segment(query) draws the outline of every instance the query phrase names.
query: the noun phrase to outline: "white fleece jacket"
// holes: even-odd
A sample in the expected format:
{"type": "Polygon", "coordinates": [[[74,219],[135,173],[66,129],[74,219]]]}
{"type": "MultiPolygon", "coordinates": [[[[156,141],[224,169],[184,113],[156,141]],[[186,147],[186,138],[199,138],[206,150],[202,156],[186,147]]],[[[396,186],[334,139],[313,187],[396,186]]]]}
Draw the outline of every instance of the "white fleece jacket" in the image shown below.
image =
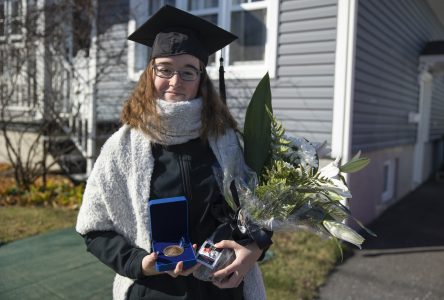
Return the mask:
{"type": "MultiPolygon", "coordinates": [[[[154,165],[149,138],[140,131],[125,125],[108,139],[103,147],[88,180],[83,198],[83,202],[79,212],[76,229],[81,234],[85,234],[91,231],[97,231],[112,230],[122,235],[135,246],[150,252],[151,246],[149,229],[150,217],[148,207],[148,201],[150,194],[150,182],[154,165]]],[[[218,161],[224,170],[230,166],[238,165],[238,162],[233,162],[233,157],[242,157],[237,138],[232,129],[219,138],[209,138],[210,145],[218,161]],[[241,155],[232,155],[236,153],[241,155]]],[[[265,299],[265,290],[260,270],[257,263],[247,275],[244,282],[244,297],[248,300],[258,300],[265,299]]],[[[126,299],[127,291],[133,283],[132,279],[116,274],[113,287],[113,299],[122,300],[126,299]]]]}

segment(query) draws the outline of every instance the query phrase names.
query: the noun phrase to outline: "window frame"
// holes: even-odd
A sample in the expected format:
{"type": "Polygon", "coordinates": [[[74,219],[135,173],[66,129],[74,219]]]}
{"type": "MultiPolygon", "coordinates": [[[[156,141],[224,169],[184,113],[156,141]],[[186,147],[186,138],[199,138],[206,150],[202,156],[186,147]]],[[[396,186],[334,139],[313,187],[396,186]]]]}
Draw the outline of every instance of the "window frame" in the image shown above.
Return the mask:
{"type": "MultiPolygon", "coordinates": [[[[266,18],[265,22],[266,28],[266,39],[265,46],[264,61],[254,63],[254,62],[236,65],[229,65],[229,46],[224,48],[216,53],[215,64],[207,65],[207,71],[211,78],[218,78],[219,70],[219,60],[222,55],[224,61],[225,79],[255,79],[262,78],[267,71],[271,78],[276,77],[278,26],[279,1],[271,0],[267,0],[233,5],[231,0],[225,0],[219,1],[218,7],[192,10],[187,10],[187,0],[176,0],[176,7],[187,11],[197,16],[213,14],[218,14],[218,26],[230,31],[231,17],[231,13],[235,11],[248,10],[266,9],[266,18]]],[[[137,59],[141,58],[135,42],[128,41],[128,75],[131,80],[138,80],[143,70],[137,69],[137,59]]],[[[131,34],[136,29],[137,21],[146,20],[148,17],[148,11],[144,14],[140,14],[136,17],[131,15],[128,24],[128,34],[131,34]]],[[[137,0],[130,0],[130,8],[132,15],[136,6],[141,5],[143,1],[137,0]]]]}
{"type": "Polygon", "coordinates": [[[24,34],[25,26],[21,26],[20,33],[11,33],[12,27],[12,22],[15,20],[19,20],[23,25],[25,22],[25,17],[27,6],[26,0],[16,0],[19,4],[19,15],[13,18],[11,15],[12,7],[12,3],[15,0],[3,0],[4,10],[4,17],[3,22],[4,31],[2,35],[0,35],[0,42],[13,42],[22,40],[24,34]]]}
{"type": "Polygon", "coordinates": [[[32,99],[28,97],[28,89],[30,87],[26,78],[23,74],[27,74],[29,66],[29,60],[20,65],[17,64],[17,60],[21,61],[20,57],[26,56],[25,44],[24,39],[26,32],[26,28],[25,24],[28,7],[28,4],[26,0],[5,0],[0,4],[4,6],[4,28],[3,35],[0,35],[0,46],[2,49],[4,57],[8,57],[2,67],[3,69],[0,75],[2,83],[2,89],[6,89],[7,93],[11,93],[11,97],[8,102],[7,109],[9,111],[30,111],[34,107],[35,103],[31,103],[32,99]],[[18,11],[17,15],[13,17],[12,12],[13,2],[18,2],[18,11]],[[17,33],[12,33],[12,25],[14,21],[18,22],[19,29],[17,33]],[[5,78],[12,78],[15,82],[13,86],[9,80],[5,80],[5,78]]]}
{"type": "Polygon", "coordinates": [[[381,198],[381,202],[384,203],[388,202],[393,199],[394,199],[395,195],[396,179],[397,173],[396,175],[397,160],[395,159],[389,159],[384,162],[382,166],[382,176],[383,182],[381,198]],[[387,186],[385,188],[384,183],[387,182],[387,186]],[[387,167],[387,173],[384,172],[387,167]]]}

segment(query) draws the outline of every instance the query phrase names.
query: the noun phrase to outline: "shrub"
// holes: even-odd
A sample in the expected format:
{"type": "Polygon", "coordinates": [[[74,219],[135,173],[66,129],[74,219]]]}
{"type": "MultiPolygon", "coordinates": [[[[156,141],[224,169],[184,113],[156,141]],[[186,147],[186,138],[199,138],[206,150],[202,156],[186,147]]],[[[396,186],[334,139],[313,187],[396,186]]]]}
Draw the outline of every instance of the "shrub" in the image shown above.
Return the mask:
{"type": "MultiPolygon", "coordinates": [[[[43,206],[66,207],[76,209],[80,206],[84,188],[84,184],[75,185],[65,178],[60,176],[51,176],[48,180],[45,188],[40,180],[37,180],[30,188],[27,192],[20,189],[10,181],[7,187],[3,186],[0,190],[0,205],[43,206]]],[[[4,184],[7,181],[3,181],[4,184]]]]}

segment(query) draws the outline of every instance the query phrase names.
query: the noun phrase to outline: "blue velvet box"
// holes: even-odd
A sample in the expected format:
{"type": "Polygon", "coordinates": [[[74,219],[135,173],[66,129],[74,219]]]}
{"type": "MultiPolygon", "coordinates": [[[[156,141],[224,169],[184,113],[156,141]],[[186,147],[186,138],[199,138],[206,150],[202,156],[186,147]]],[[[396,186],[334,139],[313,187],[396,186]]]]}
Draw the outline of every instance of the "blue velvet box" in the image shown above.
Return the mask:
{"type": "Polygon", "coordinates": [[[159,272],[170,270],[174,270],[178,262],[183,261],[184,270],[196,264],[196,260],[195,253],[190,242],[188,234],[188,210],[187,201],[184,196],[177,197],[158,199],[149,201],[151,225],[150,231],[153,251],[158,252],[158,258],[156,262],[156,270],[159,272]],[[175,257],[165,255],[164,250],[166,247],[180,244],[184,249],[183,253],[175,257]]]}

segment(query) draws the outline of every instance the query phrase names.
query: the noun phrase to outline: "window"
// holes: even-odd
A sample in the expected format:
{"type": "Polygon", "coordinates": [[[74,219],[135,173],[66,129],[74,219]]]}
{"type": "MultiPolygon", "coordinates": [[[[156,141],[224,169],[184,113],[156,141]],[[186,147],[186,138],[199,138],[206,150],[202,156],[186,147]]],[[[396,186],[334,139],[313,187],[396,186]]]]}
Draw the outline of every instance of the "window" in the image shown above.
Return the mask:
{"type": "Polygon", "coordinates": [[[0,37],[10,36],[15,37],[22,34],[22,30],[24,22],[23,5],[24,4],[22,0],[0,0],[0,37]]]}
{"type": "Polygon", "coordinates": [[[22,23],[21,2],[20,0],[11,0],[10,3],[10,10],[11,26],[10,31],[11,29],[11,34],[19,34],[21,33],[22,23]]]}
{"type": "Polygon", "coordinates": [[[90,18],[92,14],[92,4],[90,0],[74,0],[73,5],[72,28],[73,28],[72,37],[72,55],[74,58],[79,50],[83,50],[86,57],[89,56],[89,51],[91,44],[91,34],[92,26],[90,18]]]}
{"type": "MultiPolygon", "coordinates": [[[[234,78],[260,78],[269,71],[270,77],[274,77],[276,65],[277,34],[279,1],[271,0],[224,0],[220,1],[212,0],[153,0],[148,2],[140,0],[131,0],[131,9],[133,17],[129,24],[129,33],[132,32],[161,7],[166,4],[172,5],[201,17],[237,35],[239,38],[228,46],[209,57],[207,70],[212,78],[218,78],[219,57],[223,57],[227,79],[234,78]]],[[[128,42],[129,60],[129,73],[131,78],[137,80],[147,63],[149,52],[145,46],[137,45],[132,42],[128,42]]]]}
{"type": "Polygon", "coordinates": [[[0,1],[0,36],[4,36],[5,34],[5,22],[6,24],[5,16],[6,18],[5,9],[5,3],[2,1],[0,1]]]}
{"type": "Polygon", "coordinates": [[[383,203],[393,199],[395,195],[396,172],[396,166],[397,164],[395,159],[391,159],[384,162],[383,167],[383,191],[381,199],[383,203]]]}

